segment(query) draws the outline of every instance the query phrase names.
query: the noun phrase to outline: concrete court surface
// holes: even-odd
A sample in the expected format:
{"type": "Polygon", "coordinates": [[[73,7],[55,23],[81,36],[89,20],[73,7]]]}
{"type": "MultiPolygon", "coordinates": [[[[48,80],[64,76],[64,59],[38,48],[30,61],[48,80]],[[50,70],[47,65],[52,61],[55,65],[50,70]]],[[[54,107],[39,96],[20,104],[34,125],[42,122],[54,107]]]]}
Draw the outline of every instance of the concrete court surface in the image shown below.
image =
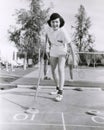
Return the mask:
{"type": "MultiPolygon", "coordinates": [[[[0,130],[103,130],[104,128],[104,115],[98,116],[90,115],[86,114],[87,111],[92,110],[96,110],[101,112],[104,113],[104,91],[99,88],[97,88],[85,87],[85,85],[81,86],[83,91],[77,91],[72,88],[74,87],[65,87],[64,92],[64,97],[62,101],[61,102],[57,102],[53,99],[56,97],[48,94],[53,90],[54,90],[55,86],[45,86],[47,85],[42,86],[42,83],[38,92],[38,94],[37,100],[35,103],[34,98],[35,90],[29,88],[23,85],[26,80],[31,80],[30,84],[32,84],[33,78],[37,78],[38,73],[38,69],[37,71],[34,71],[29,74],[25,75],[20,79],[14,82],[21,83],[22,83],[22,87],[13,89],[3,90],[0,91],[0,130]],[[32,107],[33,107],[33,104],[39,111],[39,113],[33,114],[28,114],[24,112],[27,108],[32,107]]],[[[75,78],[80,81],[80,80],[93,81],[93,82],[97,81],[102,82],[104,78],[104,70],[102,69],[98,70],[98,69],[80,69],[74,72],[74,73],[76,77],[75,78]]],[[[65,75],[67,80],[69,79],[68,75],[65,75]]],[[[66,71],[67,73],[67,68],[66,71]]],[[[80,88],[80,83],[79,86],[80,88]]],[[[103,88],[103,83],[102,86],[103,88]]]]}
{"type": "MultiPolygon", "coordinates": [[[[65,86],[83,87],[91,87],[89,88],[95,87],[99,87],[103,88],[104,86],[104,69],[102,68],[98,69],[100,68],[82,68],[74,69],[73,72],[74,78],[74,82],[70,82],[70,78],[69,71],[68,67],[66,67],[65,72],[65,86]]],[[[28,87],[30,86],[37,85],[37,82],[39,74],[39,69],[37,69],[33,71],[26,75],[25,75],[22,77],[18,79],[11,83],[12,85],[17,86],[15,85],[19,86],[28,87]]],[[[52,80],[43,80],[44,75],[43,72],[43,67],[42,65],[41,78],[40,85],[48,86],[52,86],[55,85],[55,84],[52,78],[51,70],[49,68],[48,76],[51,77],[52,80]]]]}
{"type": "Polygon", "coordinates": [[[83,88],[83,91],[76,91],[72,89],[74,88],[67,88],[67,86],[64,90],[64,97],[62,101],[61,102],[57,102],[54,100],[55,96],[48,94],[53,90],[55,90],[53,88],[48,86],[44,87],[45,86],[40,86],[40,88],[38,91],[38,96],[36,102],[34,99],[35,90],[34,90],[27,88],[15,88],[10,90],[0,91],[0,130],[104,130],[104,115],[100,116],[89,115],[85,113],[90,110],[97,110],[103,113],[104,109],[104,92],[99,89],[97,89],[83,88]],[[34,107],[38,109],[40,113],[32,114],[25,113],[25,110],[29,107],[33,107],[34,101],[35,103],[34,107]]]}

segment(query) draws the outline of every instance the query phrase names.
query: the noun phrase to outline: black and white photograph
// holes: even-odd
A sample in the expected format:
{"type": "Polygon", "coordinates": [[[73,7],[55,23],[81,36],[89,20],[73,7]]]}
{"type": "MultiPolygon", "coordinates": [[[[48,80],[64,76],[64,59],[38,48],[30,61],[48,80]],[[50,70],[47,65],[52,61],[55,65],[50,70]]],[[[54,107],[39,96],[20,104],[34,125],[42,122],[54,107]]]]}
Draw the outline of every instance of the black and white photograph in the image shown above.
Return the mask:
{"type": "Polygon", "coordinates": [[[104,130],[104,35],[104,0],[1,0],[0,3],[0,130],[104,130]]]}

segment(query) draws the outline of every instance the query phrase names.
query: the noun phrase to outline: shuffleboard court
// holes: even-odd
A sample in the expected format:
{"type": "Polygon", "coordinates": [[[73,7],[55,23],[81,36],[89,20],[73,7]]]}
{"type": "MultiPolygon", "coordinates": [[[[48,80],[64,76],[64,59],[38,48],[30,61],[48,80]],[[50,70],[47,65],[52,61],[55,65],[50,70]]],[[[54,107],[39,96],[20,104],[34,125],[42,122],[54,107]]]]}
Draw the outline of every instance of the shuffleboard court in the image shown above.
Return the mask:
{"type": "Polygon", "coordinates": [[[11,90],[6,90],[1,92],[0,95],[0,129],[3,130],[34,130],[34,129],[38,130],[42,129],[43,130],[103,130],[104,128],[104,115],[100,116],[88,115],[86,112],[90,110],[98,110],[102,112],[103,112],[104,104],[104,91],[102,91],[98,89],[92,89],[94,90],[88,89],[84,89],[84,87],[83,86],[83,91],[77,91],[71,88],[70,89],[66,88],[64,90],[64,97],[62,101],[61,102],[57,102],[54,100],[55,96],[49,94],[52,90],[53,92],[54,85],[52,89],[48,86],[44,87],[45,86],[40,86],[37,99],[35,105],[35,106],[39,111],[39,113],[32,114],[26,113],[25,112],[26,109],[32,106],[34,102],[34,98],[35,90],[30,89],[26,88],[15,88],[11,90]]]}

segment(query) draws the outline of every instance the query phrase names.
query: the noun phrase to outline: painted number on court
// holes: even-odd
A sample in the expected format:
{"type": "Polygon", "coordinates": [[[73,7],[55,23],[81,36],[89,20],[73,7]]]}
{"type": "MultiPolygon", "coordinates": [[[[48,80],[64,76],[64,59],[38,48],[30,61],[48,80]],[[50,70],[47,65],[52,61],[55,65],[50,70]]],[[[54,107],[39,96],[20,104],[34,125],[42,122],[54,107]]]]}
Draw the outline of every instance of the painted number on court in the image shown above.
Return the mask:
{"type": "Polygon", "coordinates": [[[93,122],[97,123],[98,124],[104,124],[104,116],[92,116],[92,118],[91,118],[93,122]]]}
{"type": "Polygon", "coordinates": [[[15,121],[23,121],[28,120],[33,121],[35,118],[36,114],[29,115],[25,113],[18,113],[14,115],[13,118],[15,121]]]}

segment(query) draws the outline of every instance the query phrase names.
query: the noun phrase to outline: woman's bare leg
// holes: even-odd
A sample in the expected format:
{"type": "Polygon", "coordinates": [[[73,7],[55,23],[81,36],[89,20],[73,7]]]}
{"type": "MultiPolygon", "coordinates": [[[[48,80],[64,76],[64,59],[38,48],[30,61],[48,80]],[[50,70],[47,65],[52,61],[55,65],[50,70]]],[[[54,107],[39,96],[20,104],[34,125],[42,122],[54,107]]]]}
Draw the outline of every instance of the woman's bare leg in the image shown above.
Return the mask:
{"type": "Polygon", "coordinates": [[[58,66],[59,80],[59,89],[62,90],[63,90],[64,83],[65,79],[65,64],[66,60],[65,56],[60,56],[58,60],[58,66]]]}
{"type": "Polygon", "coordinates": [[[69,66],[70,76],[71,80],[73,80],[73,65],[71,63],[69,66]]]}
{"type": "Polygon", "coordinates": [[[48,60],[44,60],[44,77],[47,77],[48,69],[48,60]]]}
{"type": "Polygon", "coordinates": [[[56,57],[50,57],[51,70],[52,72],[53,78],[55,82],[57,89],[59,87],[59,83],[58,78],[56,73],[56,69],[58,62],[58,58],[56,57]]]}

